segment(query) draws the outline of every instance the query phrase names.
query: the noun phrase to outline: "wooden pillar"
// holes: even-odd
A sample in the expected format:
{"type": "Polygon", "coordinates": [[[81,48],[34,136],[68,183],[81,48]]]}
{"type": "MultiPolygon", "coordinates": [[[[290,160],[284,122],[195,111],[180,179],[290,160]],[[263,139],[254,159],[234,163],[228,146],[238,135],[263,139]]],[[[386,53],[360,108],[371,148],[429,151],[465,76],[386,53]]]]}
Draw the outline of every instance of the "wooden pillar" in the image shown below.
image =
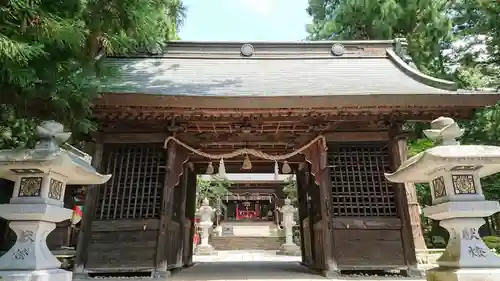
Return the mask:
{"type": "MultiPolygon", "coordinates": [[[[421,223],[420,208],[419,204],[415,185],[412,183],[405,183],[405,195],[407,199],[409,214],[415,249],[425,249],[427,248],[423,234],[422,229],[421,223]]],[[[407,139],[401,139],[396,142],[398,142],[398,148],[400,163],[399,161],[398,167],[404,161],[408,159],[407,139]]]]}
{"type": "MultiPolygon", "coordinates": [[[[416,192],[414,186],[406,186],[405,184],[393,183],[399,217],[401,218],[402,226],[401,233],[402,231],[402,239],[405,261],[408,267],[407,275],[419,275],[417,268],[416,252],[415,249],[413,228],[414,229],[416,224],[420,230],[418,235],[422,235],[420,228],[420,217],[417,208],[416,213],[416,217],[412,217],[410,213],[410,208],[408,200],[408,193],[414,192],[416,201],[416,192]]],[[[406,139],[401,139],[394,135],[392,135],[389,143],[392,161],[392,169],[395,170],[399,167],[402,162],[406,157],[400,148],[404,143],[404,147],[406,147],[406,139]]],[[[416,207],[418,208],[418,202],[416,207]]]]}
{"type": "MultiPolygon", "coordinates": [[[[306,243],[311,241],[305,241],[304,224],[303,220],[308,217],[307,200],[307,195],[304,189],[304,180],[303,171],[298,170],[296,173],[296,180],[298,197],[298,201],[299,207],[298,206],[299,222],[300,236],[301,246],[300,244],[301,251],[302,263],[308,267],[310,262],[308,254],[305,242],[306,243]]],[[[309,238],[309,236],[306,237],[309,238]]]]}
{"type": "MultiPolygon", "coordinates": [[[[85,197],[84,210],[79,233],[74,264],[74,273],[84,273],[88,259],[88,250],[92,235],[92,222],[94,217],[97,201],[99,194],[99,186],[92,186],[87,189],[85,197]]],[[[101,171],[103,153],[104,145],[100,138],[96,141],[92,161],[92,165],[97,171],[101,171]]]]}
{"type": "Polygon", "coordinates": [[[334,257],[334,250],[333,252],[334,245],[332,205],[332,188],[329,167],[326,163],[328,163],[327,153],[325,149],[321,149],[319,157],[320,157],[319,163],[325,163],[325,167],[321,171],[321,178],[319,186],[320,192],[320,210],[322,219],[323,241],[324,267],[322,274],[328,278],[334,277],[339,275],[338,267],[334,257]]]}
{"type": "Polygon", "coordinates": [[[321,264],[319,264],[317,252],[323,249],[318,249],[318,246],[316,242],[315,229],[314,229],[316,221],[318,217],[319,193],[319,188],[314,182],[314,178],[310,172],[310,166],[308,163],[304,163],[304,171],[303,169],[305,195],[308,199],[306,203],[308,219],[308,233],[310,249],[310,267],[314,270],[321,270],[324,266],[321,264]]]}
{"type": "Polygon", "coordinates": [[[183,168],[183,172],[180,187],[180,193],[179,198],[181,201],[179,205],[179,210],[175,210],[178,212],[180,229],[180,242],[179,249],[177,253],[176,263],[176,267],[180,268],[183,267],[183,261],[184,251],[186,251],[185,247],[185,241],[186,237],[185,235],[187,231],[186,228],[186,222],[188,221],[186,217],[186,200],[188,185],[188,179],[190,170],[188,164],[186,163],[183,168]]]}
{"type": "Polygon", "coordinates": [[[190,224],[189,232],[185,233],[185,237],[184,262],[184,266],[189,266],[193,265],[193,243],[194,235],[196,230],[194,220],[195,222],[196,202],[196,192],[197,176],[195,171],[189,170],[187,181],[187,185],[186,204],[185,214],[190,224]]]}
{"type": "Polygon", "coordinates": [[[155,277],[162,278],[166,278],[168,275],[168,246],[167,239],[168,227],[172,219],[173,199],[175,184],[171,179],[173,177],[171,173],[175,173],[176,151],[176,146],[174,142],[168,142],[167,152],[166,169],[162,197],[162,201],[160,217],[160,222],[157,241],[156,264],[155,273],[155,277]]]}

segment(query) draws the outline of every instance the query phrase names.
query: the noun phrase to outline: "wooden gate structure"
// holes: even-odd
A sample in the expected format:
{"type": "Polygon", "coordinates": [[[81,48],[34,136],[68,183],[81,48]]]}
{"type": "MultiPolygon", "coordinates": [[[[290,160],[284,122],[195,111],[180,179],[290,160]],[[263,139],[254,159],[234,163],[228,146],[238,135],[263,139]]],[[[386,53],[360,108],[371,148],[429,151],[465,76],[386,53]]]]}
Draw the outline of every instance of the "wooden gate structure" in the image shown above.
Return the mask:
{"type": "MultiPolygon", "coordinates": [[[[204,174],[209,160],[194,154],[175,142],[164,143],[167,137],[172,136],[201,151],[212,154],[225,153],[241,148],[252,148],[275,156],[294,151],[318,136],[323,135],[327,144],[319,142],[288,160],[297,176],[303,264],[328,276],[343,270],[413,269],[416,265],[415,247],[423,247],[415,189],[387,182],[383,174],[394,170],[406,156],[404,123],[408,121],[429,121],[442,115],[460,119],[470,117],[475,109],[496,103],[499,95],[492,92],[470,92],[458,90],[453,83],[427,76],[412,68],[402,40],[386,41],[298,42],[290,43],[171,42],[160,55],[145,53],[129,57],[109,57],[107,62],[120,70],[123,75],[111,84],[96,103],[94,111],[100,127],[95,139],[94,165],[103,173],[114,175],[106,185],[89,189],[77,249],[74,273],[138,271],[152,272],[157,276],[165,275],[168,270],[192,265],[196,183],[196,174],[204,174]]],[[[252,172],[273,173],[275,163],[252,156],[252,172]]],[[[239,172],[244,155],[224,160],[228,173],[239,172]]]]}

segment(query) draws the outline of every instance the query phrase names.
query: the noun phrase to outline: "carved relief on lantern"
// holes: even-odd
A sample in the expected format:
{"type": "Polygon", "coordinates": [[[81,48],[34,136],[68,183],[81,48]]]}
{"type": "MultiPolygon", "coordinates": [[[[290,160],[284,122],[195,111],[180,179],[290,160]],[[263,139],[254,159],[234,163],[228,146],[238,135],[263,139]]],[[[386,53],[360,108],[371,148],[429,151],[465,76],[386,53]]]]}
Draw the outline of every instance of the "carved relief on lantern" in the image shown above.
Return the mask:
{"type": "Polygon", "coordinates": [[[49,191],[48,192],[48,197],[52,199],[60,200],[62,195],[64,183],[60,181],[54,179],[50,179],[49,191]]]}
{"type": "Polygon", "coordinates": [[[456,195],[465,194],[476,194],[477,192],[474,181],[474,176],[472,175],[468,175],[465,174],[461,175],[452,175],[452,181],[454,190],[456,195]]]}
{"type": "Polygon", "coordinates": [[[447,195],[446,190],[445,184],[443,176],[440,176],[432,181],[433,188],[434,194],[434,198],[439,198],[447,195]]]}
{"type": "Polygon", "coordinates": [[[41,195],[42,183],[43,178],[41,177],[22,177],[20,181],[18,197],[38,197],[41,195]]]}

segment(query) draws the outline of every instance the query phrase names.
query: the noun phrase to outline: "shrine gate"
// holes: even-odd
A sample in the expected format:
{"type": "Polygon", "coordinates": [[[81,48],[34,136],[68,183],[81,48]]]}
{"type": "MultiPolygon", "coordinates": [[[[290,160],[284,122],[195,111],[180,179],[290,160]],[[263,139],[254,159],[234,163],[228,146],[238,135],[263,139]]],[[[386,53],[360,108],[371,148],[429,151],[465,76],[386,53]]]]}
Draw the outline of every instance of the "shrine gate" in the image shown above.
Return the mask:
{"type": "Polygon", "coordinates": [[[281,168],[286,160],[298,180],[302,260],[305,266],[329,276],[343,270],[372,270],[395,269],[407,271],[416,267],[415,248],[425,247],[420,229],[418,206],[414,188],[387,182],[383,173],[394,171],[406,156],[406,134],[402,125],[409,121],[429,121],[442,115],[458,119],[470,117],[475,109],[496,103],[499,95],[488,92],[458,91],[454,83],[426,76],[411,66],[403,40],[385,41],[300,42],[290,43],[194,42],[172,42],[159,54],[144,53],[128,57],[108,57],[108,64],[118,68],[123,75],[111,83],[95,105],[94,112],[100,126],[95,136],[94,164],[102,174],[113,174],[112,179],[104,186],[88,189],[75,263],[75,273],[151,272],[155,276],[165,275],[168,270],[192,265],[196,185],[196,176],[205,172],[210,161],[217,170],[220,159],[206,156],[227,155],[240,149],[255,151],[223,157],[226,173],[240,172],[242,162],[247,155],[252,161],[251,173],[275,173],[275,163],[281,168]]]}

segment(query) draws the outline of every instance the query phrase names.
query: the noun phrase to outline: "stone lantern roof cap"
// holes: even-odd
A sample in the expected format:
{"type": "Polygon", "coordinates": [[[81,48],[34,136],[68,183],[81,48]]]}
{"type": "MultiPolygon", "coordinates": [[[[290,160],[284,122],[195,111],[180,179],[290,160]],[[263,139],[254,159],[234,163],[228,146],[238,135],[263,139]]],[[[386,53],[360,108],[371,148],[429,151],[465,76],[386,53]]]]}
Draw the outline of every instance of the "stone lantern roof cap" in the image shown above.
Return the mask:
{"type": "Polygon", "coordinates": [[[402,183],[407,182],[429,182],[434,178],[433,173],[441,169],[452,170],[472,170],[478,173],[480,177],[483,177],[500,172],[500,147],[495,146],[475,145],[444,145],[431,148],[412,157],[406,161],[393,173],[386,173],[385,176],[389,181],[402,183]]]}
{"type": "Polygon", "coordinates": [[[67,184],[74,185],[103,184],[111,178],[111,175],[103,175],[97,172],[95,168],[91,165],[91,157],[87,154],[70,145],[65,143],[72,133],[64,132],[62,125],[54,121],[46,121],[37,127],[37,135],[40,140],[33,149],[18,149],[0,150],[0,177],[8,180],[15,181],[16,177],[22,174],[29,175],[53,172],[61,174],[67,178],[67,184]]]}

